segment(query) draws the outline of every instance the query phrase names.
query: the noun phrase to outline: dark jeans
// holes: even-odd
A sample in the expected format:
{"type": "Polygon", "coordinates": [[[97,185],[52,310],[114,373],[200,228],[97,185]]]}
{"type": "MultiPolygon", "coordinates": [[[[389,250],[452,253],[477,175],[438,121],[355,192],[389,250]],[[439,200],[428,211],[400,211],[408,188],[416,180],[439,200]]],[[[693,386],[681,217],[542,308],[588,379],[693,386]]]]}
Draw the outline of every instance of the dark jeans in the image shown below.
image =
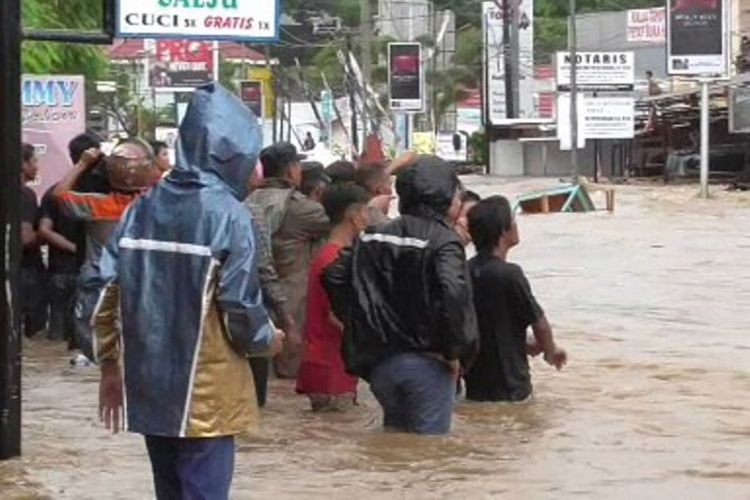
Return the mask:
{"type": "Polygon", "coordinates": [[[388,358],[377,366],[370,377],[370,387],[384,411],[384,427],[412,433],[438,435],[450,432],[456,386],[449,368],[446,363],[432,356],[415,353],[405,353],[388,358]]]}
{"type": "Polygon", "coordinates": [[[72,340],[74,336],[74,320],[73,316],[75,295],[77,276],[68,274],[54,274],[50,277],[49,284],[49,298],[50,314],[48,338],[58,340],[72,340]]]}
{"type": "Polygon", "coordinates": [[[43,330],[47,327],[48,316],[47,311],[48,300],[45,279],[45,271],[42,265],[38,267],[33,267],[27,268],[21,267],[19,275],[19,296],[21,311],[21,326],[26,337],[30,337],[43,330]]]}
{"type": "Polygon", "coordinates": [[[255,357],[249,359],[250,368],[251,368],[254,380],[256,393],[257,402],[259,407],[265,406],[267,397],[267,388],[270,369],[270,359],[263,357],[255,357]]]}
{"type": "Polygon", "coordinates": [[[228,499],[233,474],[235,446],[233,437],[209,438],[174,438],[151,436],[145,436],[146,444],[151,462],[157,500],[223,500],[228,499]]]}

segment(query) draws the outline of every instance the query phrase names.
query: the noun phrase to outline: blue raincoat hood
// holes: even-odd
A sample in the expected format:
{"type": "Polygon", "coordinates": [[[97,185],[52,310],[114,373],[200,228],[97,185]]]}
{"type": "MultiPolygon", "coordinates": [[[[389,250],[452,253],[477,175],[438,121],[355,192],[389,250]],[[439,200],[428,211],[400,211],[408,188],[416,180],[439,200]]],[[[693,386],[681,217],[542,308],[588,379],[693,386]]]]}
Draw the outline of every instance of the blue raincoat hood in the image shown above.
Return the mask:
{"type": "Polygon", "coordinates": [[[182,179],[189,173],[193,173],[204,179],[203,173],[211,173],[216,175],[229,187],[236,198],[241,201],[247,197],[249,190],[249,180],[256,165],[262,142],[261,130],[256,117],[239,99],[220,85],[213,83],[196,89],[179,130],[179,139],[174,180],[182,179]]]}

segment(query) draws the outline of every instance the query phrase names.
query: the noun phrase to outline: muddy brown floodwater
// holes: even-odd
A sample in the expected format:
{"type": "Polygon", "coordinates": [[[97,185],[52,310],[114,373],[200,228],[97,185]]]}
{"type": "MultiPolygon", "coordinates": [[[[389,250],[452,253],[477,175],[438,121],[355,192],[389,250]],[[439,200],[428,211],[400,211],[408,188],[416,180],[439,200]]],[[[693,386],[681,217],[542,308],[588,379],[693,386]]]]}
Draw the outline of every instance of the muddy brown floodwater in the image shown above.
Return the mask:
{"type": "MultiPolygon", "coordinates": [[[[618,206],[615,214],[602,213],[519,217],[523,243],[511,258],[524,266],[571,362],[561,374],[534,360],[535,398],[525,405],[458,405],[453,435],[441,439],[381,433],[378,407],[363,385],[363,404],[348,414],[313,415],[288,382],[274,382],[260,433],[239,442],[233,499],[334,498],[474,498],[741,499],[750,496],[750,196],[715,191],[718,198],[705,203],[694,198],[695,187],[618,187],[618,206]]],[[[26,344],[24,359],[24,459],[0,464],[0,498],[142,499],[153,496],[149,467],[140,436],[108,436],[96,420],[97,369],[69,369],[66,354],[59,345],[36,340],[26,344]]],[[[473,177],[466,182],[484,195],[495,193],[511,194],[546,185],[551,181],[504,182],[473,177]]]]}

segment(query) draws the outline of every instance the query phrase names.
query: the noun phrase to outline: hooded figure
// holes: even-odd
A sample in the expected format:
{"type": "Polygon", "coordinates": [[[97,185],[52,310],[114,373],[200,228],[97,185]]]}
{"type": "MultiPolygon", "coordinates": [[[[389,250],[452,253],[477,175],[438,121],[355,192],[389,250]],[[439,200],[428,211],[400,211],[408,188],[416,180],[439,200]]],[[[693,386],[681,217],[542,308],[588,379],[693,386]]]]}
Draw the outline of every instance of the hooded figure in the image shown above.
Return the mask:
{"type": "Polygon", "coordinates": [[[226,498],[231,480],[234,451],[233,436],[252,429],[257,420],[257,407],[247,355],[267,353],[275,337],[263,305],[256,266],[257,243],[254,223],[242,204],[261,144],[261,134],[254,116],[240,101],[222,87],[213,84],[197,89],[181,126],[176,168],[161,183],[129,208],[99,262],[95,280],[102,291],[93,320],[97,361],[102,364],[101,410],[107,425],[117,428],[122,395],[118,401],[119,360],[124,368],[128,431],[145,434],[159,498],[226,498]]]}
{"type": "Polygon", "coordinates": [[[367,380],[384,410],[385,426],[416,433],[441,434],[449,431],[455,386],[451,371],[458,372],[458,360],[467,365],[476,352],[478,333],[463,245],[450,220],[460,208],[458,200],[459,181],[455,173],[443,160],[433,156],[421,156],[415,166],[403,171],[397,179],[396,187],[400,200],[401,217],[383,226],[368,230],[347,253],[327,269],[323,279],[334,313],[345,324],[345,344],[343,349],[348,371],[367,380]]]}

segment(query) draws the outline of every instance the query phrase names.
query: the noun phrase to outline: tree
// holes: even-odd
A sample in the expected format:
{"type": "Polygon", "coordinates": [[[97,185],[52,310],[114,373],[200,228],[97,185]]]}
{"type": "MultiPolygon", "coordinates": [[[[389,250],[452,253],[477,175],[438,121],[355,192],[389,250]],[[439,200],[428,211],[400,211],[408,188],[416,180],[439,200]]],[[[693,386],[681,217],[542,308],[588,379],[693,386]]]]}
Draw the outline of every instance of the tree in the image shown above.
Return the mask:
{"type": "MultiPolygon", "coordinates": [[[[23,68],[25,72],[39,74],[84,74],[90,90],[93,82],[103,78],[108,73],[108,62],[102,48],[94,46],[40,42],[25,42],[22,49],[23,68]]],[[[101,30],[102,8],[102,0],[23,0],[23,26],[28,29],[45,29],[93,31],[101,30]]]]}

